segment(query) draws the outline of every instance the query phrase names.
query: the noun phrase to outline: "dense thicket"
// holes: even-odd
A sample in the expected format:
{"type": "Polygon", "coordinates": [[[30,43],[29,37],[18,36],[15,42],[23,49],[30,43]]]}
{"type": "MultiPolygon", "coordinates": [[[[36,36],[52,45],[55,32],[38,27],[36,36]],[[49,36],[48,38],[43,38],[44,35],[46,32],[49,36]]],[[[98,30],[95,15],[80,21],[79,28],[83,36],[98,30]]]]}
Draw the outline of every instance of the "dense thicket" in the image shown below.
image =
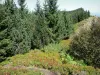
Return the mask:
{"type": "Polygon", "coordinates": [[[100,67],[100,35],[98,35],[100,32],[100,24],[99,23],[100,19],[98,18],[95,19],[95,17],[92,22],[90,19],[90,23],[89,21],[85,26],[80,28],[79,30],[80,31],[76,33],[72,38],[72,40],[70,48],[71,49],[70,52],[73,56],[79,59],[83,59],[88,65],[91,65],[96,67],[100,67]]]}
{"type": "Polygon", "coordinates": [[[6,57],[17,54],[21,53],[25,53],[32,49],[37,48],[39,48],[44,47],[44,46],[49,44],[50,43],[58,42],[58,41],[69,37],[69,36],[73,30],[73,24],[83,20],[84,19],[89,17],[90,15],[91,14],[87,11],[83,11],[85,10],[81,8],[73,11],[62,11],[58,10],[57,0],[45,0],[43,7],[43,9],[40,5],[38,0],[36,6],[36,10],[34,12],[30,12],[26,7],[25,0],[18,0],[18,4],[19,6],[17,7],[13,0],[4,0],[6,1],[2,4],[0,4],[0,61],[4,60],[6,57]]]}

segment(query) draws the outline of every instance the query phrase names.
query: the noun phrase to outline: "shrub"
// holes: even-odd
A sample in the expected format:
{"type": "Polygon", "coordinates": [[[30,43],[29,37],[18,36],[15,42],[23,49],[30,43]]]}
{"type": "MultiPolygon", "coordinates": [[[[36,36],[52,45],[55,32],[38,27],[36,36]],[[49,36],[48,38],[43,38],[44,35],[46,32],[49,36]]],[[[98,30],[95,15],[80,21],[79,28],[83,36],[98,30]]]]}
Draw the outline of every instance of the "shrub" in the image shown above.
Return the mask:
{"type": "Polygon", "coordinates": [[[100,19],[93,17],[95,18],[90,18],[89,22],[86,23],[86,25],[80,27],[72,38],[71,44],[70,47],[70,54],[74,56],[79,59],[83,59],[87,64],[97,67],[100,67],[100,59],[99,61],[100,57],[100,34],[99,36],[100,32],[100,22],[99,24],[100,20],[100,19]]]}

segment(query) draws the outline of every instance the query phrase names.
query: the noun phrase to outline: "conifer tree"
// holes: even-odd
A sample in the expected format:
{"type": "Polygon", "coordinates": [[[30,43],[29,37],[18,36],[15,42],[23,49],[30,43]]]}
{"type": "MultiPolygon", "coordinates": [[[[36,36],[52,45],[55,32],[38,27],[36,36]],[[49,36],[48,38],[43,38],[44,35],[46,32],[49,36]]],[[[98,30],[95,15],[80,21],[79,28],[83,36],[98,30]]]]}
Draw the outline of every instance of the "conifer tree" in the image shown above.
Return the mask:
{"type": "Polygon", "coordinates": [[[30,51],[30,39],[28,35],[27,30],[25,29],[28,29],[24,27],[25,23],[21,18],[21,16],[17,14],[13,17],[13,23],[14,21],[13,26],[11,30],[11,35],[10,33],[11,37],[12,41],[13,39],[13,48],[12,49],[14,50],[14,54],[24,53],[28,52],[29,49],[30,51]]]}
{"type": "Polygon", "coordinates": [[[46,14],[47,21],[50,22],[48,24],[49,28],[52,28],[54,32],[54,29],[53,29],[57,24],[57,16],[58,18],[57,14],[58,8],[57,4],[57,0],[46,0],[44,5],[44,9],[46,14]]]}
{"type": "Polygon", "coordinates": [[[19,0],[20,9],[22,10],[18,10],[18,8],[16,9],[17,13],[12,16],[13,25],[12,26],[10,33],[10,37],[13,42],[13,45],[12,50],[14,50],[14,54],[25,53],[29,51],[31,47],[31,40],[29,34],[30,36],[29,29],[29,25],[31,25],[27,23],[26,14],[22,14],[24,13],[25,6],[24,5],[25,0],[19,0]]]}
{"type": "Polygon", "coordinates": [[[66,38],[67,32],[65,25],[64,18],[62,13],[59,13],[58,21],[55,32],[56,32],[56,36],[57,40],[62,40],[65,36],[66,38]]]}
{"type": "Polygon", "coordinates": [[[12,42],[10,38],[9,37],[9,25],[13,24],[12,23],[12,21],[10,17],[8,12],[6,11],[8,10],[5,5],[1,4],[0,5],[0,61],[5,60],[3,59],[7,59],[5,58],[11,55],[13,55],[12,52],[11,48],[12,44],[12,42]]]}
{"type": "Polygon", "coordinates": [[[45,20],[45,16],[42,9],[41,9],[39,1],[37,1],[36,8],[36,13],[37,11],[36,16],[35,29],[33,36],[33,47],[39,48],[43,47],[48,44],[52,42],[53,40],[52,41],[53,35],[51,29],[48,28],[47,23],[45,20]]]}
{"type": "Polygon", "coordinates": [[[26,3],[25,5],[25,0],[18,0],[18,3],[20,7],[20,11],[19,11],[21,15],[22,19],[25,15],[25,9],[26,3]]]}
{"type": "Polygon", "coordinates": [[[71,34],[72,30],[71,32],[72,26],[73,23],[71,22],[73,22],[70,15],[69,14],[68,16],[66,11],[64,11],[61,13],[59,12],[58,22],[56,28],[55,27],[56,31],[55,29],[56,33],[56,38],[59,40],[68,39],[70,34],[71,34]]]}

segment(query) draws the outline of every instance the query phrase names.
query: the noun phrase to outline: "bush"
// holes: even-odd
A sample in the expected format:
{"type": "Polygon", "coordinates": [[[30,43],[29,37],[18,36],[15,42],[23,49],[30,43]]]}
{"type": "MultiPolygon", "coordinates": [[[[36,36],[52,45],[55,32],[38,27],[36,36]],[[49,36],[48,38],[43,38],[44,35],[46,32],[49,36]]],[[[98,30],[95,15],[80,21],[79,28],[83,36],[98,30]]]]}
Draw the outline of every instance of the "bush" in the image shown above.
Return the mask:
{"type": "Polygon", "coordinates": [[[70,54],[74,56],[79,59],[83,59],[88,65],[91,65],[96,67],[100,67],[100,59],[99,61],[100,57],[100,34],[99,36],[100,32],[100,22],[99,24],[100,20],[100,19],[95,17],[91,18],[90,18],[88,22],[87,21],[86,25],[80,27],[72,38],[72,41],[70,47],[70,54]]]}

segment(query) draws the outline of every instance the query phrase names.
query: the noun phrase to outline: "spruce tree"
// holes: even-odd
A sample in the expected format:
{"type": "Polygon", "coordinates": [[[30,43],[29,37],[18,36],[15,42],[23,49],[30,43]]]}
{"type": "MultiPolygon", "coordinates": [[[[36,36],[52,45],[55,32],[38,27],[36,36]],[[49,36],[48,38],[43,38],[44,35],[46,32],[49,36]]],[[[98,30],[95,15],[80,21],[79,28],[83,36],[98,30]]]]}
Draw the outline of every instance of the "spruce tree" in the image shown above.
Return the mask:
{"type": "Polygon", "coordinates": [[[19,11],[21,14],[22,19],[25,15],[25,9],[26,3],[25,5],[25,0],[18,0],[18,3],[20,7],[20,11],[19,11]]]}
{"type": "MultiPolygon", "coordinates": [[[[59,39],[59,41],[63,39],[65,36],[66,38],[67,32],[65,25],[64,18],[62,13],[59,13],[58,21],[55,32],[56,32],[56,37],[58,42],[59,39]]],[[[65,16],[66,16],[66,15],[65,14],[65,16]]]]}
{"type": "Polygon", "coordinates": [[[55,36],[52,38],[56,43],[57,37],[56,39],[56,34],[54,33],[56,33],[55,29],[56,31],[55,27],[56,28],[58,20],[58,11],[57,0],[45,0],[44,7],[45,21],[46,19],[47,25],[52,31],[52,34],[55,36]]]}
{"type": "Polygon", "coordinates": [[[20,8],[18,8],[22,10],[20,10],[19,11],[17,7],[16,12],[12,17],[13,24],[10,32],[10,37],[13,42],[12,50],[14,50],[14,54],[25,53],[29,51],[31,47],[31,40],[29,34],[30,36],[29,29],[29,28],[30,23],[29,25],[27,21],[26,17],[27,19],[26,14],[22,14],[26,11],[24,11],[25,7],[24,4],[25,0],[23,1],[24,0],[19,0],[19,2],[20,8]]]}
{"type": "Polygon", "coordinates": [[[72,31],[71,32],[72,28],[72,23],[73,25],[72,21],[73,22],[70,15],[67,15],[67,12],[65,11],[60,12],[59,10],[59,14],[58,21],[57,25],[55,29],[57,30],[55,30],[56,32],[56,36],[57,40],[59,40],[68,39],[72,31]]]}
{"type": "Polygon", "coordinates": [[[30,39],[28,35],[27,30],[25,29],[28,29],[24,27],[25,23],[21,18],[22,17],[18,14],[17,14],[13,16],[13,23],[14,21],[13,26],[11,30],[11,35],[10,33],[11,38],[13,41],[13,48],[12,49],[14,50],[14,54],[24,53],[28,52],[29,49],[30,51],[30,39]]]}
{"type": "Polygon", "coordinates": [[[58,18],[57,14],[58,8],[57,4],[57,0],[45,0],[44,8],[45,12],[46,16],[45,14],[47,20],[49,23],[48,24],[49,28],[52,28],[54,32],[55,25],[56,27],[57,24],[57,20],[58,22],[57,18],[58,18]]]}
{"type": "Polygon", "coordinates": [[[9,15],[9,12],[6,11],[8,10],[5,5],[1,4],[0,5],[0,61],[5,60],[3,59],[7,59],[5,58],[11,55],[13,55],[12,52],[11,48],[12,44],[12,42],[10,38],[9,37],[9,25],[13,24],[12,23],[12,21],[9,15]]]}
{"type": "Polygon", "coordinates": [[[33,42],[32,40],[33,44],[33,47],[39,48],[43,47],[48,44],[54,41],[52,39],[53,37],[53,36],[52,32],[50,28],[48,28],[47,23],[45,19],[45,16],[42,9],[41,9],[39,1],[37,1],[36,8],[36,17],[35,26],[35,30],[33,36],[33,42]]]}

